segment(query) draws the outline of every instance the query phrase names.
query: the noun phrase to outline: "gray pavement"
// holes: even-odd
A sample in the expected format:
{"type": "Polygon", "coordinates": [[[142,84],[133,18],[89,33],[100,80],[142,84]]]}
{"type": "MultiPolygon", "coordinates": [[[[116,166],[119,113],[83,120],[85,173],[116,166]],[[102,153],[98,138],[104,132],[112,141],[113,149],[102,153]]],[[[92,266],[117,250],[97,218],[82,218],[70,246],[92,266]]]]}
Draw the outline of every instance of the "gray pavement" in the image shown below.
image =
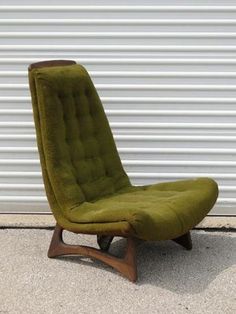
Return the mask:
{"type": "MultiPolygon", "coordinates": [[[[163,314],[182,313],[216,313],[236,314],[236,232],[216,232],[192,231],[193,251],[187,251],[170,241],[150,243],[144,243],[139,246],[137,259],[139,278],[136,284],[131,283],[107,266],[99,262],[79,257],[63,257],[55,259],[48,259],[46,254],[52,233],[52,230],[38,229],[0,229],[0,314],[12,313],[64,313],[159,313],[163,314]]],[[[77,235],[65,233],[66,242],[92,245],[96,245],[95,237],[77,235]]],[[[117,238],[111,249],[112,253],[120,255],[125,244],[124,240],[117,238]]]]}

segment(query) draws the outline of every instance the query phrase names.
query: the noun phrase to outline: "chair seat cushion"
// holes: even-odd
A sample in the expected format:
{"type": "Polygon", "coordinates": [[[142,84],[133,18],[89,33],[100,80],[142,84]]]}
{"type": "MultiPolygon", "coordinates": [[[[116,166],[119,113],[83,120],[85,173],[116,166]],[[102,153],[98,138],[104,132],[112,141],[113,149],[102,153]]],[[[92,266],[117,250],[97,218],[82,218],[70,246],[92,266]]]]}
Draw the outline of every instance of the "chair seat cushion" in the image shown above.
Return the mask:
{"type": "Polygon", "coordinates": [[[131,227],[133,236],[145,240],[165,240],[175,238],[187,232],[199,223],[207,214],[213,206],[216,201],[218,194],[218,187],[215,181],[209,178],[199,178],[197,179],[176,181],[157,184],[146,186],[131,186],[119,191],[118,193],[106,197],[93,202],[85,202],[80,205],[68,210],[66,214],[67,219],[72,223],[83,224],[83,229],[86,230],[86,224],[88,227],[87,232],[92,233],[98,224],[101,232],[103,227],[106,234],[106,225],[110,225],[110,223],[127,222],[131,227]]]}

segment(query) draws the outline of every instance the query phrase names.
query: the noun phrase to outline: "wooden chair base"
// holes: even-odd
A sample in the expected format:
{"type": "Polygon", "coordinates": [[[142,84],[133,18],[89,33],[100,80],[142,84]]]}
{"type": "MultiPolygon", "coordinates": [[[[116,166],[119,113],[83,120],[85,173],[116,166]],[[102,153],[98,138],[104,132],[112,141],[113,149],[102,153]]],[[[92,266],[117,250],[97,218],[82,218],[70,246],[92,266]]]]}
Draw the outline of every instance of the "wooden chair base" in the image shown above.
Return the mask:
{"type": "MultiPolygon", "coordinates": [[[[90,257],[101,261],[109,265],[118,271],[132,282],[136,282],[137,278],[136,251],[135,248],[135,239],[131,237],[127,238],[127,244],[125,254],[123,258],[119,258],[107,253],[108,250],[113,239],[113,236],[98,235],[97,240],[100,250],[92,247],[79,245],[74,245],[66,244],[63,240],[62,234],[63,232],[63,228],[57,224],[54,231],[51,242],[48,252],[48,257],[51,258],[64,255],[80,255],[90,257]]],[[[190,232],[172,240],[182,246],[188,250],[192,250],[192,244],[190,232]]]]}
{"type": "Polygon", "coordinates": [[[192,249],[192,243],[191,236],[190,232],[187,232],[187,233],[177,238],[173,239],[173,241],[180,245],[184,247],[185,249],[190,250],[192,249]]]}
{"type": "Polygon", "coordinates": [[[97,242],[99,246],[102,251],[108,251],[111,243],[113,239],[113,236],[107,236],[101,235],[97,235],[97,242]]]}
{"type": "Polygon", "coordinates": [[[97,259],[109,265],[118,271],[131,281],[134,282],[137,280],[136,251],[135,253],[135,241],[132,237],[127,238],[127,245],[125,254],[123,258],[119,258],[104,252],[108,250],[112,239],[107,242],[107,235],[97,241],[101,244],[102,250],[101,250],[87,246],[65,244],[62,237],[63,229],[57,224],[54,231],[51,242],[48,252],[48,257],[52,258],[63,255],[80,255],[89,257],[97,259]]]}

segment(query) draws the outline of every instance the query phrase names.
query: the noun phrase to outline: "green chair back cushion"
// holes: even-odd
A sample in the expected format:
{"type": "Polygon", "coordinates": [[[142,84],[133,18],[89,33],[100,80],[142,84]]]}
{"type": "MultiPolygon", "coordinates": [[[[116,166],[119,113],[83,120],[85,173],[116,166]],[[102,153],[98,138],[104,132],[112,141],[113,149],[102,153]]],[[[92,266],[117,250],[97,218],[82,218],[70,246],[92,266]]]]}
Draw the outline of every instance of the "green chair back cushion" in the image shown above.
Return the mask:
{"type": "Polygon", "coordinates": [[[52,203],[57,202],[62,210],[67,210],[76,207],[86,201],[93,201],[107,195],[113,194],[122,189],[131,185],[128,177],[123,169],[103,107],[95,88],[86,70],[79,64],[65,66],[45,67],[31,70],[31,92],[34,99],[33,103],[34,111],[37,111],[36,120],[40,120],[36,124],[36,130],[41,132],[40,135],[41,142],[39,146],[42,146],[41,154],[44,153],[47,175],[53,191],[47,196],[52,199],[51,193],[54,193],[55,198],[52,203]]]}

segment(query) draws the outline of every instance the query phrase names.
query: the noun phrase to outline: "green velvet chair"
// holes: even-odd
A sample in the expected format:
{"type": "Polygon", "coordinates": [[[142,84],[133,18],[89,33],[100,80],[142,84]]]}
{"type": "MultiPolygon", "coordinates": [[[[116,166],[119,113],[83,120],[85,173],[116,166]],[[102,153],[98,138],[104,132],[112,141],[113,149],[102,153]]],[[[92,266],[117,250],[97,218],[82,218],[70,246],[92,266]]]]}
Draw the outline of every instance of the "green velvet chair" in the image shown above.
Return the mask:
{"type": "Polygon", "coordinates": [[[218,194],[218,188],[216,182],[210,178],[200,178],[142,186],[133,186],[123,168],[120,159],[103,107],[95,88],[85,68],[73,61],[60,60],[35,63],[29,67],[29,78],[38,146],[43,176],[47,197],[54,216],[57,222],[48,253],[49,257],[76,254],[87,256],[101,260],[119,271],[133,282],[137,279],[137,275],[135,255],[136,239],[157,241],[162,240],[173,240],[188,249],[192,248],[190,230],[198,224],[207,214],[216,202],[218,194]],[[61,236],[64,229],[75,233],[92,234],[97,235],[97,241],[100,249],[84,246],[66,244],[61,236]],[[108,253],[109,247],[114,236],[119,236],[127,238],[127,247],[123,258],[118,258],[108,253]]]}

